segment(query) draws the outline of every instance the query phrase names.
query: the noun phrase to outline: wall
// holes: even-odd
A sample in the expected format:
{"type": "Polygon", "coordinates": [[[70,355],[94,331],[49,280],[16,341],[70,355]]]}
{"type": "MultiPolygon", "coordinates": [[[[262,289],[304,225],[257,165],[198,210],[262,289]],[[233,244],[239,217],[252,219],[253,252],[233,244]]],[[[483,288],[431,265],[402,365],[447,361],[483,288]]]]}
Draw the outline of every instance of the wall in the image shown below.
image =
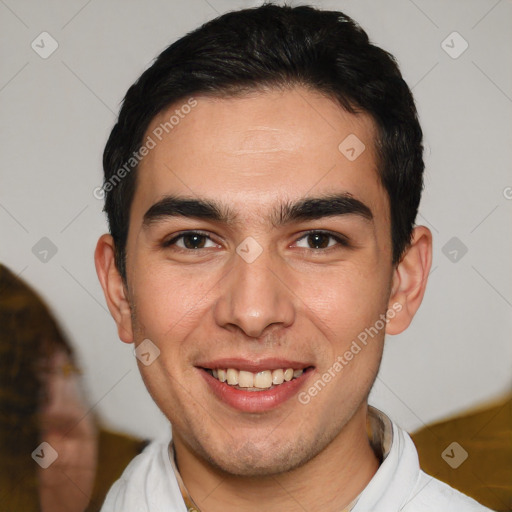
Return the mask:
{"type": "MultiPolygon", "coordinates": [[[[260,2],[216,0],[92,1],[7,1],[0,3],[1,45],[0,114],[2,135],[0,205],[0,260],[44,294],[76,347],[83,370],[87,396],[94,409],[110,427],[147,437],[164,433],[168,425],[147,394],[136,367],[131,346],[120,343],[94,270],[93,252],[98,236],[107,230],[101,202],[93,196],[93,189],[102,183],[101,154],[125,91],[159,52],[178,37],[221,12],[260,2]],[[42,55],[55,45],[42,31],[48,32],[59,47],[45,60],[31,47],[31,42],[42,55]],[[39,259],[49,250],[46,262],[39,259]]],[[[375,42],[395,55],[414,93],[425,133],[426,187],[418,222],[430,227],[434,235],[434,263],[424,303],[411,327],[404,334],[387,339],[382,367],[371,400],[409,430],[492,399],[511,388],[512,271],[510,263],[512,251],[512,175],[509,168],[512,160],[512,68],[509,53],[512,46],[511,1],[362,1],[315,1],[315,5],[342,10],[356,19],[375,42]]]]}

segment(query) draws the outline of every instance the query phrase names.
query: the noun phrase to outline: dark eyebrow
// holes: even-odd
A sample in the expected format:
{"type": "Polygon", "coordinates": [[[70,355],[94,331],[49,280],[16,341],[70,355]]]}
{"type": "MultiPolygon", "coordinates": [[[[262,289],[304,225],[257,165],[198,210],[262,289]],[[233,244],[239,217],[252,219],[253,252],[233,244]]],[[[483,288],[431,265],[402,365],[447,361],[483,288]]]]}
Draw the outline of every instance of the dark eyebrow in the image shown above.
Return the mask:
{"type": "MultiPolygon", "coordinates": [[[[357,215],[368,221],[373,221],[373,215],[371,209],[365,204],[348,193],[339,193],[316,197],[305,198],[295,202],[288,201],[280,205],[271,213],[270,222],[275,227],[298,221],[313,220],[331,216],[352,215],[357,215]]],[[[188,198],[175,196],[165,196],[146,211],[143,220],[143,226],[148,226],[153,223],[172,217],[187,217],[208,220],[226,224],[236,224],[240,222],[236,214],[227,206],[212,200],[188,198]]]]}
{"type": "Polygon", "coordinates": [[[153,223],[167,218],[178,217],[186,217],[210,220],[228,224],[234,223],[236,219],[230,209],[214,201],[205,199],[196,199],[173,196],[166,196],[160,200],[149,208],[144,215],[143,222],[143,226],[148,226],[153,223]]]}
{"type": "Polygon", "coordinates": [[[318,197],[306,198],[294,203],[290,202],[282,204],[278,215],[274,217],[272,222],[274,226],[284,225],[299,220],[313,220],[331,216],[356,215],[361,217],[366,220],[373,221],[373,215],[371,209],[365,204],[348,193],[339,193],[318,197]]]}

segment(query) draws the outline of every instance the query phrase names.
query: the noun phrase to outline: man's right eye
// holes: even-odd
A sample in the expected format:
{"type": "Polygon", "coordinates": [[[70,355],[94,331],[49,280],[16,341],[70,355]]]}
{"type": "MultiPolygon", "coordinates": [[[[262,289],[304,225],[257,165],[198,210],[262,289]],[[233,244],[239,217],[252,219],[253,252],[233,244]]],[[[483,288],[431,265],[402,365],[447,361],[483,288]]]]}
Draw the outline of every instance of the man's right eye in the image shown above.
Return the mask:
{"type": "Polygon", "coordinates": [[[209,240],[212,245],[208,247],[214,247],[217,245],[213,241],[207,234],[195,231],[188,231],[180,234],[167,241],[162,244],[165,249],[171,246],[175,246],[183,250],[195,250],[199,249],[208,248],[206,244],[209,240]]]}

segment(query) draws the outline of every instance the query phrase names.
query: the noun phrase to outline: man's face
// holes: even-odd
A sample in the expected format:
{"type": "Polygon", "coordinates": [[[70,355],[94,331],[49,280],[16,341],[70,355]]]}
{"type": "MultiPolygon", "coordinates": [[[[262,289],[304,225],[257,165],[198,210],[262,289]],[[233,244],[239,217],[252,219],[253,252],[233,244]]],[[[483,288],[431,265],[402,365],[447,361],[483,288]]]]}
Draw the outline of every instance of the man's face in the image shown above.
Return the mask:
{"type": "Polygon", "coordinates": [[[127,292],[132,308],[133,336],[137,345],[148,338],[161,352],[151,365],[140,364],[141,373],[153,398],[172,424],[175,442],[217,467],[234,474],[249,475],[276,473],[298,467],[317,454],[340,434],[362,408],[377,372],[382,352],[384,329],[380,330],[341,370],[333,371],[333,363],[349,349],[360,333],[374,325],[388,309],[393,271],[388,197],[378,178],[374,146],[375,128],[368,116],[347,114],[334,101],[299,87],[295,90],[258,92],[228,100],[196,96],[197,104],[159,141],[152,133],[180,107],[179,103],[155,117],[147,132],[157,143],[140,164],[127,241],[127,292]],[[174,198],[214,202],[231,213],[227,221],[206,216],[171,215],[165,204],[148,210],[171,194],[174,198]],[[306,208],[299,217],[281,206],[333,195],[348,197],[326,216],[313,218],[306,208]],[[231,369],[263,373],[249,390],[220,382],[210,371],[231,369]],[[299,397],[330,369],[336,375],[306,404],[299,397]],[[280,370],[305,370],[300,377],[257,392],[255,385],[267,386],[269,376],[281,380],[280,370]],[[291,214],[280,220],[280,212],[291,214]]]}

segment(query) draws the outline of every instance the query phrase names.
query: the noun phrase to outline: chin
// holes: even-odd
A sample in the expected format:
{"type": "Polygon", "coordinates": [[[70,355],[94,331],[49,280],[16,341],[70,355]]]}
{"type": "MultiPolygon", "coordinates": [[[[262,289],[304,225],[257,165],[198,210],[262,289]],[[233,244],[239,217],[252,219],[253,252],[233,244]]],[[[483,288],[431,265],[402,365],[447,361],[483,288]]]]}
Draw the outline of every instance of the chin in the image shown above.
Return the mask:
{"type": "Polygon", "coordinates": [[[273,445],[268,443],[264,446],[257,446],[249,440],[236,449],[230,446],[230,450],[215,454],[210,449],[206,457],[210,464],[228,474],[241,477],[256,477],[277,475],[291,471],[305,464],[321,451],[324,447],[319,440],[306,446],[300,441],[293,444],[288,441],[279,446],[273,445]]]}

